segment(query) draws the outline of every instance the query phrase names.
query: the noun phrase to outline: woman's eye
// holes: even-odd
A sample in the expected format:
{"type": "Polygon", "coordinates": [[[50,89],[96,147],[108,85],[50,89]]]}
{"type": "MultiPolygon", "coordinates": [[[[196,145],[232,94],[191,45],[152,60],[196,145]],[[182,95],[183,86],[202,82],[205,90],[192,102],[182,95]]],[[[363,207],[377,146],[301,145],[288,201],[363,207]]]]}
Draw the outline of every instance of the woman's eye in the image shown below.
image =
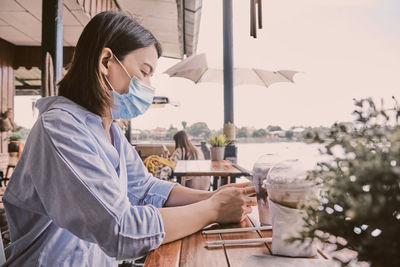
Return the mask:
{"type": "Polygon", "coordinates": [[[147,77],[148,75],[145,71],[141,71],[144,77],[147,77]]]}

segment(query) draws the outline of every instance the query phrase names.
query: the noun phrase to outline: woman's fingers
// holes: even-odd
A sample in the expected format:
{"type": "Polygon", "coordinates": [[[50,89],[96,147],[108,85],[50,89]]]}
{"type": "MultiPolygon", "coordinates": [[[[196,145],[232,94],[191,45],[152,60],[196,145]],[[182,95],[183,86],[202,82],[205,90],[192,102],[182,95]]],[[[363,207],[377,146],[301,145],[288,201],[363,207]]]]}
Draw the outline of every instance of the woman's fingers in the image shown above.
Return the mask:
{"type": "Polygon", "coordinates": [[[252,208],[251,207],[247,207],[247,205],[244,209],[244,214],[246,215],[251,213],[252,212],[252,208]]]}
{"type": "Polygon", "coordinates": [[[257,201],[256,197],[248,197],[246,201],[246,205],[249,206],[255,206],[257,205],[257,201]]]}
{"type": "Polygon", "coordinates": [[[256,193],[256,189],[255,186],[251,186],[253,187],[247,187],[243,189],[243,193],[246,195],[250,195],[256,193]]]}
{"type": "Polygon", "coordinates": [[[243,221],[247,216],[248,213],[249,215],[252,211],[252,208],[251,207],[247,207],[247,206],[243,208],[243,212],[241,218],[240,222],[241,221],[243,221]]]}
{"type": "Polygon", "coordinates": [[[250,181],[246,182],[237,184],[231,184],[236,187],[241,188],[248,186],[248,185],[252,183],[250,181]]]}
{"type": "Polygon", "coordinates": [[[221,187],[220,188],[220,189],[229,188],[243,188],[249,185],[250,184],[252,183],[249,180],[248,182],[236,184],[228,184],[221,187]]]}

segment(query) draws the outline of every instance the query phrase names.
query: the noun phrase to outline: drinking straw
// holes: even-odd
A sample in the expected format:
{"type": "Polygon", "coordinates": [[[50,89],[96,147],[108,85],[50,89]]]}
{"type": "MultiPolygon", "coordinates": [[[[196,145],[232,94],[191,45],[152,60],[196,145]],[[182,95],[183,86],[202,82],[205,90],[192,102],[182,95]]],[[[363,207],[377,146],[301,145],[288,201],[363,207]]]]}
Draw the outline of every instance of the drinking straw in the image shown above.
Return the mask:
{"type": "Polygon", "coordinates": [[[246,232],[261,230],[272,230],[272,226],[268,225],[270,226],[261,226],[255,227],[239,228],[221,229],[210,230],[206,230],[201,233],[205,234],[216,234],[227,233],[246,232]]]}
{"type": "Polygon", "coordinates": [[[233,240],[223,240],[211,241],[207,241],[204,246],[207,247],[212,247],[224,245],[237,245],[246,244],[257,243],[272,242],[272,238],[271,237],[269,238],[263,238],[251,239],[233,240]]]}

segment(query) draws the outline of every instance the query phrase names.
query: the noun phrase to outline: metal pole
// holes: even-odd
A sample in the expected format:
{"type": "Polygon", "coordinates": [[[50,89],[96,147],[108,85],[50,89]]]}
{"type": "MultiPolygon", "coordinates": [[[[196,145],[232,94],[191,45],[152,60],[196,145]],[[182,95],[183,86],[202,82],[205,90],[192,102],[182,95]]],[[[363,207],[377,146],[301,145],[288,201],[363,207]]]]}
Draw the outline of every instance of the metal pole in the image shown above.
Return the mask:
{"type": "MultiPolygon", "coordinates": [[[[63,55],[63,34],[62,27],[63,23],[62,20],[63,0],[42,0],[42,42],[41,46],[42,52],[41,51],[42,72],[42,89],[45,83],[46,72],[45,74],[45,66],[46,52],[49,52],[52,58],[54,70],[54,83],[58,82],[62,77],[63,55]]],[[[55,87],[55,93],[57,96],[58,91],[55,87]]],[[[44,93],[42,91],[42,96],[44,93]]]]}
{"type": "Polygon", "coordinates": [[[223,56],[224,82],[224,123],[234,123],[233,110],[233,33],[232,4],[232,0],[224,0],[223,3],[223,56]]]}
{"type": "Polygon", "coordinates": [[[127,128],[125,134],[125,136],[130,144],[131,144],[132,140],[132,136],[131,133],[132,131],[131,120],[128,120],[127,128]]]}
{"type": "MultiPolygon", "coordinates": [[[[224,72],[224,133],[227,137],[233,141],[225,148],[225,156],[224,158],[236,163],[237,159],[237,148],[234,142],[235,137],[234,118],[233,97],[234,81],[233,58],[233,15],[232,0],[224,0],[223,3],[223,58],[224,66],[223,64],[224,72]]],[[[234,176],[232,179],[232,183],[236,182],[234,176]]]]}

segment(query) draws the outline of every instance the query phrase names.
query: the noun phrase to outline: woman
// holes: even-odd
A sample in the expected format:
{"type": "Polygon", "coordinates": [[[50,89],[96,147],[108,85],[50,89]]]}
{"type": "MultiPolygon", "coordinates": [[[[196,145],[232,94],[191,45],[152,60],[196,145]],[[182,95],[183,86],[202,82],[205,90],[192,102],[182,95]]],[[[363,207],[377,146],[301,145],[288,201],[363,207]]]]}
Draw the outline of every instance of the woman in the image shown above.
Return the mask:
{"type": "MultiPolygon", "coordinates": [[[[175,144],[175,150],[171,156],[171,160],[176,164],[178,160],[204,160],[204,156],[201,150],[197,148],[190,142],[188,137],[185,131],[178,131],[173,137],[175,144]]],[[[185,182],[185,186],[190,188],[202,190],[208,190],[210,185],[210,176],[202,176],[200,177],[181,177],[185,182]]]]}
{"type": "Polygon", "coordinates": [[[95,16],[84,29],[77,44],[70,69],[59,84],[59,96],[40,99],[37,103],[40,112],[40,116],[31,131],[20,159],[11,178],[3,199],[10,230],[11,244],[6,248],[7,266],[117,266],[118,261],[143,255],[160,245],[186,236],[213,222],[227,223],[240,221],[251,210],[250,206],[255,204],[255,200],[247,195],[254,193],[254,188],[228,187],[213,193],[190,189],[157,179],[147,172],[139,156],[113,121],[120,118],[129,119],[145,112],[153,100],[154,90],[150,85],[150,78],[156,67],[157,60],[161,55],[161,47],[153,35],[128,16],[119,13],[105,12],[95,16]]]}

